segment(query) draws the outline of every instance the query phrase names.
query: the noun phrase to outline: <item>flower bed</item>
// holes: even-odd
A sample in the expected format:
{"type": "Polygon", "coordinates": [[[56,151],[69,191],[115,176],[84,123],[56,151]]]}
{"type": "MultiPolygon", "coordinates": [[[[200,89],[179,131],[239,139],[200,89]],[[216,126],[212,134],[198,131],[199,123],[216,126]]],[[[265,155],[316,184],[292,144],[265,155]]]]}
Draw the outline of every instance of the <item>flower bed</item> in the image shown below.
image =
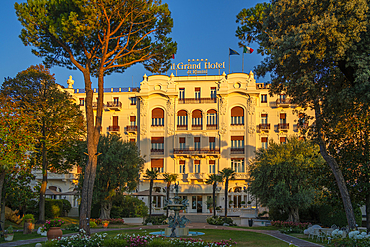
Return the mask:
{"type": "Polygon", "coordinates": [[[147,235],[142,236],[134,234],[130,235],[126,234],[119,234],[112,238],[107,238],[107,233],[99,234],[95,234],[91,236],[86,235],[82,229],[79,234],[68,237],[63,237],[59,240],[55,240],[47,242],[45,246],[48,247],[65,246],[63,247],[82,246],[90,247],[95,246],[104,246],[109,247],[126,246],[130,247],[147,246],[167,246],[186,247],[190,246],[199,247],[219,247],[217,246],[229,247],[234,245],[237,243],[230,239],[228,240],[223,240],[215,242],[207,242],[201,239],[183,238],[166,238],[161,236],[147,235]]]}
{"type": "Polygon", "coordinates": [[[61,227],[65,222],[62,220],[55,219],[53,220],[46,220],[45,224],[42,226],[42,230],[44,231],[48,231],[50,228],[51,227],[61,227]]]}
{"type": "Polygon", "coordinates": [[[124,220],[119,218],[115,219],[103,219],[97,218],[99,219],[90,219],[90,221],[95,222],[97,225],[101,225],[103,221],[109,221],[109,224],[124,224],[124,220]]]}
{"type": "Polygon", "coordinates": [[[271,225],[276,227],[280,227],[279,231],[283,233],[303,233],[304,230],[308,228],[309,223],[292,222],[276,221],[271,221],[271,225]]]}
{"type": "Polygon", "coordinates": [[[332,232],[331,237],[327,240],[330,244],[330,246],[353,247],[353,246],[360,247],[366,247],[370,246],[370,234],[365,233],[367,232],[353,231],[349,232],[348,236],[346,237],[342,237],[346,235],[342,231],[337,229],[332,232]]]}

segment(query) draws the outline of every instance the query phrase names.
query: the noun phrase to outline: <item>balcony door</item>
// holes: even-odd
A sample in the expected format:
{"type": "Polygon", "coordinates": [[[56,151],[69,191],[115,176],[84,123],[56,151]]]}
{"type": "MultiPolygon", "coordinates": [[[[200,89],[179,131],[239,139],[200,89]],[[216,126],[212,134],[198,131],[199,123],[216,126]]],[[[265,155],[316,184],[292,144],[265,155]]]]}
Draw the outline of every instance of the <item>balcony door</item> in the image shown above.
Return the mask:
{"type": "Polygon", "coordinates": [[[202,213],[202,205],[203,203],[202,196],[198,196],[200,195],[196,196],[192,196],[192,210],[196,210],[197,213],[202,213]]]}

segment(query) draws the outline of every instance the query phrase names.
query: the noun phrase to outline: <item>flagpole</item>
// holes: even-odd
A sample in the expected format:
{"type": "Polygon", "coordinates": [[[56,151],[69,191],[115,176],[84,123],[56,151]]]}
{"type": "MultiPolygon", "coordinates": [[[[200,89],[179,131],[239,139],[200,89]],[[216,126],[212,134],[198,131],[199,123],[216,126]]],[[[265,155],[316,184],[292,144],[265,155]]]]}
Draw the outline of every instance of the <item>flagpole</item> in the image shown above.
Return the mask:
{"type": "Polygon", "coordinates": [[[242,74],[244,70],[244,52],[243,50],[242,63],[242,74]]]}

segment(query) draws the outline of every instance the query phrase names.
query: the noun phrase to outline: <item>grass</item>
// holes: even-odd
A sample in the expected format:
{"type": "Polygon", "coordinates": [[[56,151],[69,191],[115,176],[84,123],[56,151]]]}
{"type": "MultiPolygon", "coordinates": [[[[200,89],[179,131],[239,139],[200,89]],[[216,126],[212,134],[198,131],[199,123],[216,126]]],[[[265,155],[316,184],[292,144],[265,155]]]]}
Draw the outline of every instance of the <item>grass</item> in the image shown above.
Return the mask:
{"type": "MultiPolygon", "coordinates": [[[[190,238],[200,238],[207,241],[215,241],[226,240],[231,238],[232,240],[237,242],[237,247],[247,246],[260,247],[268,246],[271,247],[285,247],[290,246],[284,242],[270,236],[258,233],[242,231],[232,230],[225,230],[203,229],[190,229],[193,231],[205,232],[205,235],[197,236],[193,236],[190,238]]],[[[160,229],[153,229],[149,230],[124,230],[110,231],[106,232],[109,237],[113,237],[119,233],[126,234],[139,234],[143,235],[147,234],[151,232],[157,231],[160,229]]],[[[21,245],[24,246],[35,246],[35,244],[29,244],[27,245],[21,245]]]]}

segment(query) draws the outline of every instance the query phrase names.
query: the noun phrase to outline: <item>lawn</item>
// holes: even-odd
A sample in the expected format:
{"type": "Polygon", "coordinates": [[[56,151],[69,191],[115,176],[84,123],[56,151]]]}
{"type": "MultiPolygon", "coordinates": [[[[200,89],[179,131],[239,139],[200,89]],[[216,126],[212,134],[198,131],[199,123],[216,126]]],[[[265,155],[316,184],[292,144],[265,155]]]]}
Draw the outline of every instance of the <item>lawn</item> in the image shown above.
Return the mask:
{"type": "MultiPolygon", "coordinates": [[[[198,237],[192,236],[192,238],[200,238],[207,241],[217,241],[231,239],[239,244],[235,245],[239,247],[246,246],[261,247],[265,246],[272,247],[285,247],[290,246],[284,242],[270,236],[258,233],[249,232],[233,230],[225,230],[203,229],[192,229],[192,231],[198,231],[206,234],[198,237]]],[[[154,230],[123,230],[111,231],[107,232],[108,237],[112,237],[119,233],[128,234],[134,234],[132,233],[144,235],[154,231],[158,231],[158,229],[154,230]]],[[[24,246],[35,246],[35,244],[30,244],[28,245],[21,245],[24,246]]]]}

